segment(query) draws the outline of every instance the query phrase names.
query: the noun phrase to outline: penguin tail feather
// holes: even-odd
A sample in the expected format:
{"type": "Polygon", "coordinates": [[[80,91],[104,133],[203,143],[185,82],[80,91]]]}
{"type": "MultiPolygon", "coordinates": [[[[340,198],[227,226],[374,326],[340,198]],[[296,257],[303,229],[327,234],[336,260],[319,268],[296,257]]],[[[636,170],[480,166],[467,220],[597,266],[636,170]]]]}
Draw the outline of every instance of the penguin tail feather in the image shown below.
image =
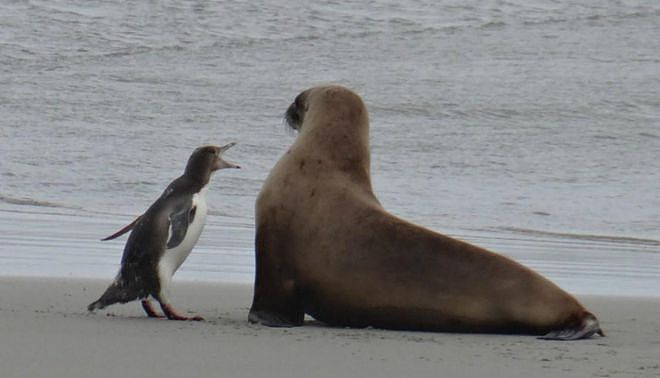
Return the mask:
{"type": "Polygon", "coordinates": [[[87,306],[88,311],[92,312],[98,309],[102,309],[110,305],[117,303],[125,303],[135,299],[137,299],[137,295],[128,295],[127,290],[116,281],[109,286],[100,298],[96,301],[87,306]]]}
{"type": "Polygon", "coordinates": [[[92,312],[98,309],[102,309],[104,307],[99,300],[96,301],[88,305],[87,310],[90,312],[92,312]]]}

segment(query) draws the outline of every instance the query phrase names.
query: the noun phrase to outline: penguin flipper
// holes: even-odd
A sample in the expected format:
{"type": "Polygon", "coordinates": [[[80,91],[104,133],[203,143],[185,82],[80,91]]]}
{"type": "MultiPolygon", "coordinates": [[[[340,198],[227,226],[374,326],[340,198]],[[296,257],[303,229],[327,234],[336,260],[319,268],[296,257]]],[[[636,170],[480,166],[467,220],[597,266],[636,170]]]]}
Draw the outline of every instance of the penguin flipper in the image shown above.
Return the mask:
{"type": "Polygon", "coordinates": [[[190,206],[185,206],[178,211],[171,214],[169,218],[170,238],[167,242],[167,248],[173,248],[179,245],[184,239],[188,228],[194,219],[196,211],[196,206],[190,204],[190,206]]]}
{"type": "Polygon", "coordinates": [[[144,215],[140,215],[133,221],[129,224],[113,234],[105,238],[101,239],[101,241],[105,241],[114,239],[124,234],[134,228],[134,227],[139,221],[142,217],[144,215]]]}

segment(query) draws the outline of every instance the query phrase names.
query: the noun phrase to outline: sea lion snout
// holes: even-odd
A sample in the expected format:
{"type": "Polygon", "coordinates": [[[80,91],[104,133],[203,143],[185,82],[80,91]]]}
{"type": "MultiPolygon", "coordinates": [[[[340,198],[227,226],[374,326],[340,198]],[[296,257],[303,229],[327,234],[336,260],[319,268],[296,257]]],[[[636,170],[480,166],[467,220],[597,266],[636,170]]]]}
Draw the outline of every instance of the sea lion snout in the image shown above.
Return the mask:
{"type": "Polygon", "coordinates": [[[294,130],[299,131],[302,126],[304,120],[304,116],[307,110],[307,101],[308,93],[311,91],[309,90],[302,92],[296,96],[293,103],[289,106],[285,114],[284,118],[287,125],[294,130]]]}
{"type": "Polygon", "coordinates": [[[298,131],[302,124],[302,116],[299,111],[295,101],[288,108],[284,116],[285,123],[292,129],[298,131]]]}

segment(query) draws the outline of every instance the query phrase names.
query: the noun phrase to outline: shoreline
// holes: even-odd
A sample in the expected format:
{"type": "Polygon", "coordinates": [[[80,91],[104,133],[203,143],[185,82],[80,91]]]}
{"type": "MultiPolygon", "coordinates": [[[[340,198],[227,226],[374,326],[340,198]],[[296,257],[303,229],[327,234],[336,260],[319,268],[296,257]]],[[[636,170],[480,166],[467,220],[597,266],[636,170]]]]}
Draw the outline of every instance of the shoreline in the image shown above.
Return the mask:
{"type": "MultiPolygon", "coordinates": [[[[565,237],[562,233],[528,230],[521,232],[504,229],[456,229],[429,226],[429,222],[421,221],[420,225],[457,239],[471,243],[508,257],[536,271],[570,293],[578,295],[613,295],[629,297],[660,297],[660,291],[654,288],[660,287],[660,254],[656,245],[624,241],[606,236],[565,237]]],[[[116,215],[99,216],[92,214],[81,216],[77,210],[65,215],[55,212],[34,213],[35,207],[4,204],[0,202],[0,213],[7,215],[0,220],[0,228],[6,232],[0,252],[0,276],[69,278],[74,277],[111,280],[117,273],[126,239],[122,238],[104,242],[98,240],[126,224],[132,217],[116,215]]],[[[252,283],[254,279],[254,225],[244,219],[218,214],[209,220],[199,241],[175,277],[175,281],[199,281],[207,283],[252,283]]]]}
{"type": "MultiPolygon", "coordinates": [[[[447,229],[437,228],[441,233],[479,246],[508,257],[536,271],[569,292],[581,295],[614,295],[630,297],[660,297],[660,291],[652,288],[660,287],[660,256],[655,245],[631,244],[603,237],[599,241],[557,237],[550,233],[538,231],[519,233],[503,230],[489,230],[447,229]]],[[[36,277],[43,275],[54,278],[85,277],[111,280],[116,274],[126,240],[122,238],[104,242],[98,240],[126,224],[126,216],[80,216],[75,211],[70,214],[33,214],[27,206],[14,206],[19,212],[9,212],[9,206],[0,203],[0,213],[7,215],[0,222],[0,227],[5,235],[0,253],[0,257],[4,262],[0,268],[0,276],[36,277]]],[[[254,278],[254,227],[242,219],[216,215],[206,226],[200,240],[175,277],[175,281],[190,280],[212,283],[223,282],[251,284],[254,278]]]]}
{"type": "Polygon", "coordinates": [[[86,311],[86,306],[103,292],[110,280],[69,278],[0,277],[0,326],[3,341],[0,349],[1,375],[7,378],[28,376],[113,377],[118,375],[152,377],[199,376],[256,377],[325,377],[348,376],[410,377],[442,376],[451,377],[571,376],[588,377],[657,377],[660,373],[660,298],[584,296],[577,297],[597,315],[607,336],[571,342],[547,341],[524,335],[463,334],[360,329],[333,328],[309,319],[301,328],[271,328],[247,323],[247,315],[252,297],[252,285],[175,281],[172,288],[172,303],[180,312],[201,315],[206,322],[181,322],[145,318],[138,302],[112,306],[92,314],[86,311]]]}

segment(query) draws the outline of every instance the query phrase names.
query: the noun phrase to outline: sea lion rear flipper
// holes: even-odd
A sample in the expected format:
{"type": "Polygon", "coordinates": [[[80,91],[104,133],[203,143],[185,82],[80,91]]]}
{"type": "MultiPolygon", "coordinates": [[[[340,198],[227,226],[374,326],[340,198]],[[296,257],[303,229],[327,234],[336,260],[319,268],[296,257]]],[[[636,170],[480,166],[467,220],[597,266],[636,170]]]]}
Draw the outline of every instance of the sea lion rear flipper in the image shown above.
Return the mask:
{"type": "Polygon", "coordinates": [[[131,230],[137,223],[142,217],[142,215],[140,215],[132,222],[118,231],[111,235],[105,238],[101,239],[101,241],[105,241],[114,239],[118,237],[131,230]]]}
{"type": "Polygon", "coordinates": [[[585,339],[597,334],[601,336],[606,336],[599,326],[599,322],[593,314],[588,313],[582,320],[580,323],[574,326],[552,331],[538,338],[540,339],[549,340],[562,340],[566,341],[571,340],[585,339]]]}

